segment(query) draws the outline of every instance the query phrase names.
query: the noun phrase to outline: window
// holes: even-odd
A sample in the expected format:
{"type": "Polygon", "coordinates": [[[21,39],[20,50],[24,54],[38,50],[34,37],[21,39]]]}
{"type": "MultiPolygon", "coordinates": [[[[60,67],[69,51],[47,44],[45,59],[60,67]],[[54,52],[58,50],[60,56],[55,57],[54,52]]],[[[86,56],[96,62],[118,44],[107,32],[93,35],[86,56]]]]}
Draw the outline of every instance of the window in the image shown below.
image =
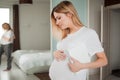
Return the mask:
{"type": "Polygon", "coordinates": [[[1,38],[1,37],[4,31],[2,28],[2,24],[5,22],[9,23],[10,22],[9,17],[10,19],[10,9],[8,8],[0,8],[0,40],[1,38]]]}

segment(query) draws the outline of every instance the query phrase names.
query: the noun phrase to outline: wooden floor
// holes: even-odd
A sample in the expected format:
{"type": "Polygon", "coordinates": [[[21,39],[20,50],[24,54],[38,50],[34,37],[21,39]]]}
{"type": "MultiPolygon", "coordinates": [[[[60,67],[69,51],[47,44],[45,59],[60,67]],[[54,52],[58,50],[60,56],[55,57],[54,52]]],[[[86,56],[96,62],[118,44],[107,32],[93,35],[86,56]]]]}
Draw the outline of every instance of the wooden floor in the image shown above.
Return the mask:
{"type": "Polygon", "coordinates": [[[47,72],[43,72],[45,73],[37,73],[33,74],[35,75],[41,80],[50,80],[49,73],[47,72]]]}
{"type": "Polygon", "coordinates": [[[0,80],[40,80],[37,76],[33,75],[29,75],[25,74],[22,70],[21,72],[21,68],[20,70],[12,61],[12,67],[11,71],[4,71],[2,70],[6,69],[6,59],[3,55],[2,60],[2,64],[0,66],[0,80]]]}
{"type": "MultiPolygon", "coordinates": [[[[6,59],[3,55],[2,59],[3,57],[2,62],[2,64],[0,66],[0,80],[50,80],[49,75],[48,77],[48,73],[44,73],[40,74],[42,73],[31,75],[29,75],[25,74],[22,70],[21,72],[21,68],[20,70],[14,63],[12,63],[12,67],[11,71],[5,72],[7,71],[3,71],[6,67],[6,59]]],[[[120,77],[115,77],[117,76],[109,75],[111,76],[107,76],[105,80],[120,80],[120,77]]],[[[90,76],[89,79],[90,80],[100,80],[99,77],[99,75],[92,75],[94,76],[90,76]]]]}
{"type": "Polygon", "coordinates": [[[110,75],[108,76],[107,76],[105,80],[120,80],[120,77],[114,76],[115,75],[110,75]]]}

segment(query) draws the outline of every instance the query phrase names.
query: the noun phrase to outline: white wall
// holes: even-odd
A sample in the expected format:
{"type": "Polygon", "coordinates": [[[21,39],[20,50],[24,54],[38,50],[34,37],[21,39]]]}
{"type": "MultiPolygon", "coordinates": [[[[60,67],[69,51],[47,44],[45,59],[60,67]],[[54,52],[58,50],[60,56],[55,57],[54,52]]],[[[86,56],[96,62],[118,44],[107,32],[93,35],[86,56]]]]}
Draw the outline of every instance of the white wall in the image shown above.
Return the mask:
{"type": "Polygon", "coordinates": [[[50,9],[50,5],[49,1],[47,2],[41,1],[43,2],[35,2],[32,4],[20,4],[19,7],[20,27],[20,39],[21,49],[50,49],[50,21],[49,17],[50,9]]]}
{"type": "Polygon", "coordinates": [[[90,2],[89,7],[89,27],[95,29],[93,30],[97,30],[96,31],[99,35],[100,37],[100,33],[101,21],[101,5],[104,5],[104,0],[89,0],[89,4],[90,2]]]}
{"type": "Polygon", "coordinates": [[[19,19],[20,23],[20,41],[21,49],[50,49],[50,20],[49,16],[50,10],[50,0],[33,0],[33,4],[21,4],[20,5],[18,0],[1,0],[0,3],[0,7],[6,7],[11,9],[11,11],[10,16],[11,14],[10,21],[11,26],[12,24],[12,5],[15,4],[19,4],[19,10],[20,14],[19,12],[20,17],[19,15],[20,21],[19,19]]]}

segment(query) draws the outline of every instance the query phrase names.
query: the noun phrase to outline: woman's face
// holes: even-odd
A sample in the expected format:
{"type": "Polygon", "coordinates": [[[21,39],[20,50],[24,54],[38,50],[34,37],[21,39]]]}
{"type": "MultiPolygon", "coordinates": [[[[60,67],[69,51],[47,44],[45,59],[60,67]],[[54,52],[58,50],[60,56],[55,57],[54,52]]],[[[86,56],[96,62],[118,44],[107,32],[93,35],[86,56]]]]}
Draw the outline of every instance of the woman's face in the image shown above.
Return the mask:
{"type": "Polygon", "coordinates": [[[4,24],[3,27],[4,30],[8,30],[9,28],[10,27],[6,24],[4,24]]]}
{"type": "Polygon", "coordinates": [[[54,16],[56,21],[56,25],[60,28],[62,29],[66,29],[70,27],[71,21],[71,17],[68,15],[67,14],[54,12],[54,16]]]}

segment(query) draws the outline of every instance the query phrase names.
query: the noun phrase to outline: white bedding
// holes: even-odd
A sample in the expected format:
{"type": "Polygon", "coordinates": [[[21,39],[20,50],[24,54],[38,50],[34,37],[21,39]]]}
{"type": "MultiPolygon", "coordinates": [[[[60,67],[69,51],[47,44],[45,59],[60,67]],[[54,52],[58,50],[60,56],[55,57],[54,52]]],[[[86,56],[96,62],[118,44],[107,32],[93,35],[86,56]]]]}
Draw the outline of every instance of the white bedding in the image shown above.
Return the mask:
{"type": "Polygon", "coordinates": [[[37,73],[40,72],[38,73],[43,72],[48,72],[49,70],[50,65],[52,61],[52,53],[51,55],[50,50],[18,50],[14,52],[13,51],[12,55],[14,59],[14,61],[25,73],[30,74],[37,73]]]}

